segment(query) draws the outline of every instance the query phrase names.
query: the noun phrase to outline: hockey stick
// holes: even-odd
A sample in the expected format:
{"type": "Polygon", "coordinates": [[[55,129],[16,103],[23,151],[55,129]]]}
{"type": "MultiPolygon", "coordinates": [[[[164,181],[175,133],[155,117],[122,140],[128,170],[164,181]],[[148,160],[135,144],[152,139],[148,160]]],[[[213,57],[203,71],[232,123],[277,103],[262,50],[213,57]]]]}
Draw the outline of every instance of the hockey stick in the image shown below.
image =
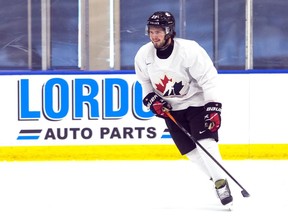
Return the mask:
{"type": "Polygon", "coordinates": [[[168,110],[164,108],[163,110],[172,121],[188,136],[195,144],[199,147],[215,162],[230,178],[242,189],[241,193],[243,197],[249,197],[250,195],[241,185],[226,169],[210,154],[195,138],[181,125],[180,125],[170,113],[169,110],[168,110]]]}

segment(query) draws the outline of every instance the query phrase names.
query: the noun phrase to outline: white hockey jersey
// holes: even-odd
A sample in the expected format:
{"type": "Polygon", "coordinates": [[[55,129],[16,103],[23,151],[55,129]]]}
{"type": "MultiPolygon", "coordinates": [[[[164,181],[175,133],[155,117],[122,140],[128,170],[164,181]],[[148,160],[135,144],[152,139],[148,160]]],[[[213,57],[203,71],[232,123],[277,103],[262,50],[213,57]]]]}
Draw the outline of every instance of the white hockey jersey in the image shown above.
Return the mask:
{"type": "Polygon", "coordinates": [[[166,59],[157,58],[155,46],[150,42],[142,46],[137,53],[135,57],[135,68],[136,76],[142,87],[144,96],[153,91],[159,95],[171,105],[173,110],[182,110],[187,108],[190,106],[202,106],[209,102],[220,102],[218,99],[217,80],[218,76],[217,71],[206,51],[195,41],[177,38],[174,38],[174,47],[171,55],[166,59]]]}

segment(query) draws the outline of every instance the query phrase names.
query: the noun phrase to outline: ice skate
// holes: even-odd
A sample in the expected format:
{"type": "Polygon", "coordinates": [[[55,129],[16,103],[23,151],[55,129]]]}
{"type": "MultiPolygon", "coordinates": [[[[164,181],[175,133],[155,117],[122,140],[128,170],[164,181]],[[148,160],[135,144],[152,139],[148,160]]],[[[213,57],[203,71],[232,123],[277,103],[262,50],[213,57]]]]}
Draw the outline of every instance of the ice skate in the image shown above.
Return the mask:
{"type": "Polygon", "coordinates": [[[222,204],[229,207],[230,210],[230,205],[232,209],[233,199],[231,193],[227,180],[223,179],[221,179],[215,182],[215,188],[218,196],[222,204]]]}

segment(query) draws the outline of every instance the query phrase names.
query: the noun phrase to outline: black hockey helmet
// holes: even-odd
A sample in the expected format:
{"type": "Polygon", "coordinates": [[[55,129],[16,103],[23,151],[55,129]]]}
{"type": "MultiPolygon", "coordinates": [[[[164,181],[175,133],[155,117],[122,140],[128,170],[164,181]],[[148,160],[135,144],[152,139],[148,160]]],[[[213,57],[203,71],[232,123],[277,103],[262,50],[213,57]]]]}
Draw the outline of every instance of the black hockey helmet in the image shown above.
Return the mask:
{"type": "Polygon", "coordinates": [[[149,28],[151,26],[153,26],[162,27],[164,30],[167,38],[170,37],[174,38],[175,34],[176,36],[175,27],[175,21],[174,17],[170,12],[166,11],[158,11],[156,12],[155,12],[148,18],[146,28],[146,34],[148,34],[149,28]]]}

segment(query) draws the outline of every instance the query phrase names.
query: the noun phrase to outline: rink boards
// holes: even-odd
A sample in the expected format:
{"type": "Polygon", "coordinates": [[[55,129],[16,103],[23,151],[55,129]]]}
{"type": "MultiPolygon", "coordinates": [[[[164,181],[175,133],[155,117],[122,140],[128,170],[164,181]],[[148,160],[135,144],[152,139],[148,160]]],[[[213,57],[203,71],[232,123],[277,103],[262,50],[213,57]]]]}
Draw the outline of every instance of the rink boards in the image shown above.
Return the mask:
{"type": "MultiPolygon", "coordinates": [[[[134,71],[29,71],[15,71],[0,72],[1,104],[1,120],[0,161],[82,160],[173,160],[184,159],[175,147],[162,119],[156,118],[142,105],[142,89],[135,76],[134,71]]],[[[224,159],[288,159],[288,142],[286,109],[288,104],[286,96],[288,75],[287,71],[257,71],[220,71],[220,82],[223,107],[219,147],[224,159]]]]}

